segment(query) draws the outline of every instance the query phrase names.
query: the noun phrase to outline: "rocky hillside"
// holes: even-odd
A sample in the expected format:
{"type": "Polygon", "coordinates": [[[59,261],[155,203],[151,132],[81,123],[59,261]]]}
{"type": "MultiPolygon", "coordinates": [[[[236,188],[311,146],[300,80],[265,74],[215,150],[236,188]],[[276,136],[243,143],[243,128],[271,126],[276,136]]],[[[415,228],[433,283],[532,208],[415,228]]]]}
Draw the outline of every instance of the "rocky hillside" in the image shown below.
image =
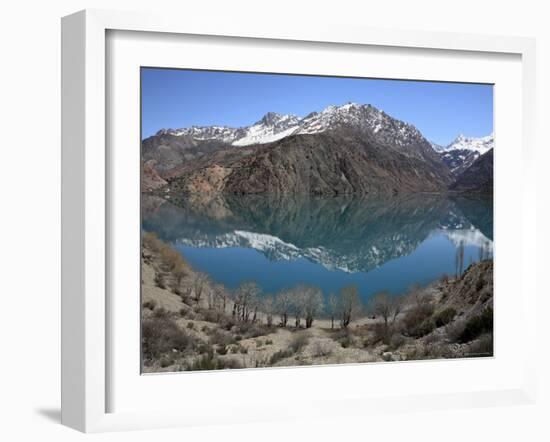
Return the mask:
{"type": "Polygon", "coordinates": [[[493,260],[486,260],[469,266],[461,277],[448,284],[443,284],[441,288],[442,294],[438,307],[441,311],[447,308],[452,308],[466,318],[478,314],[488,307],[493,307],[493,260]]]}
{"type": "Polygon", "coordinates": [[[449,169],[452,175],[456,177],[462,174],[467,168],[471,166],[476,159],[481,155],[477,152],[471,150],[461,149],[457,149],[446,152],[441,152],[441,158],[443,162],[449,169]]]}
{"type": "Polygon", "coordinates": [[[340,195],[345,194],[394,194],[402,192],[435,192],[444,190],[450,182],[450,175],[444,166],[436,160],[424,159],[406,155],[400,148],[381,144],[367,135],[352,130],[327,132],[311,135],[294,135],[265,146],[238,160],[219,163],[211,162],[169,180],[170,190],[174,192],[187,192],[202,191],[244,194],[265,193],[282,194],[340,195]]]}
{"type": "Polygon", "coordinates": [[[451,190],[459,192],[465,192],[487,194],[492,194],[493,190],[493,148],[486,153],[482,155],[469,167],[457,177],[456,181],[450,186],[451,190]]]}
{"type": "Polygon", "coordinates": [[[160,177],[155,167],[156,161],[154,160],[150,160],[146,162],[142,162],[141,167],[141,187],[142,191],[151,191],[156,190],[163,187],[167,185],[166,181],[160,177]]]}
{"type": "Polygon", "coordinates": [[[169,171],[183,164],[195,161],[203,156],[227,147],[226,143],[222,141],[214,139],[196,139],[190,135],[176,135],[164,132],[143,140],[142,145],[141,157],[144,162],[154,160],[155,168],[158,173],[163,176],[169,171]]]}

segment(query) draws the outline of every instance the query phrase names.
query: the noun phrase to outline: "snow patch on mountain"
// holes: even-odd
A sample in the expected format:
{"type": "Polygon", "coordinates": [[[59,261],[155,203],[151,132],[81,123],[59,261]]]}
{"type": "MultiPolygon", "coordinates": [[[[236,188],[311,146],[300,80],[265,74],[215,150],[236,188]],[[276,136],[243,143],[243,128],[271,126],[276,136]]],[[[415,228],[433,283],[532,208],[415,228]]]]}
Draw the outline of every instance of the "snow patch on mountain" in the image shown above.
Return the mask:
{"type": "Polygon", "coordinates": [[[253,144],[263,144],[277,141],[295,133],[299,128],[297,125],[278,131],[273,128],[253,126],[247,129],[247,134],[243,137],[231,143],[235,146],[245,146],[253,144]]]}
{"type": "Polygon", "coordinates": [[[449,152],[457,150],[465,150],[474,152],[480,155],[484,154],[494,147],[494,133],[483,137],[467,137],[461,134],[452,142],[446,146],[442,146],[435,143],[431,143],[433,149],[437,152],[449,152]]]}
{"type": "Polygon", "coordinates": [[[286,115],[269,112],[259,121],[248,127],[235,128],[224,126],[213,126],[184,128],[180,129],[162,129],[157,135],[189,136],[197,140],[215,140],[238,146],[270,143],[295,134],[314,134],[324,132],[331,129],[345,127],[352,127],[368,131],[383,141],[391,140],[395,144],[404,147],[419,141],[426,141],[420,132],[412,125],[393,118],[382,111],[369,104],[365,105],[354,103],[349,103],[339,106],[331,105],[319,112],[313,112],[302,118],[292,115],[286,115]]]}
{"type": "Polygon", "coordinates": [[[436,143],[430,141],[430,144],[433,150],[437,152],[442,152],[446,150],[446,146],[443,146],[436,143]]]}

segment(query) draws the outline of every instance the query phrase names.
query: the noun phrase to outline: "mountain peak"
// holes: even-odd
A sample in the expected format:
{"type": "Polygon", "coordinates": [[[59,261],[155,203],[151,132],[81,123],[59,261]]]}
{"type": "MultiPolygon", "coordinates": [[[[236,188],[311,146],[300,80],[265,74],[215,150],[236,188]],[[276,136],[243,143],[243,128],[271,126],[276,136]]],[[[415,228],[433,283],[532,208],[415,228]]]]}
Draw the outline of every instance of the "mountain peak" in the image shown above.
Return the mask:
{"type": "Polygon", "coordinates": [[[296,123],[298,122],[299,118],[294,115],[288,114],[281,114],[274,112],[268,112],[254,125],[263,124],[269,126],[273,126],[278,124],[287,122],[296,123]]]}
{"type": "Polygon", "coordinates": [[[461,150],[470,150],[482,154],[488,151],[494,147],[494,137],[492,132],[491,134],[481,137],[468,137],[463,134],[459,134],[455,140],[450,144],[443,149],[444,151],[461,150]]]}
{"type": "Polygon", "coordinates": [[[492,132],[491,134],[483,137],[468,137],[463,134],[459,134],[453,142],[446,146],[441,146],[431,143],[433,150],[437,152],[443,161],[449,168],[452,174],[457,176],[466,170],[480,157],[494,148],[494,137],[492,132]]]}
{"type": "Polygon", "coordinates": [[[336,129],[349,129],[370,134],[384,144],[394,144],[407,151],[409,146],[425,145],[430,149],[426,140],[414,126],[393,118],[370,104],[360,104],[353,101],[338,105],[330,105],[318,112],[313,112],[302,118],[289,114],[281,114],[274,112],[268,112],[258,121],[252,125],[239,128],[234,128],[222,126],[196,127],[177,129],[168,129],[159,131],[158,135],[169,134],[178,136],[187,135],[197,140],[218,140],[236,146],[244,146],[254,144],[263,144],[273,142],[293,134],[315,134],[336,129]]]}

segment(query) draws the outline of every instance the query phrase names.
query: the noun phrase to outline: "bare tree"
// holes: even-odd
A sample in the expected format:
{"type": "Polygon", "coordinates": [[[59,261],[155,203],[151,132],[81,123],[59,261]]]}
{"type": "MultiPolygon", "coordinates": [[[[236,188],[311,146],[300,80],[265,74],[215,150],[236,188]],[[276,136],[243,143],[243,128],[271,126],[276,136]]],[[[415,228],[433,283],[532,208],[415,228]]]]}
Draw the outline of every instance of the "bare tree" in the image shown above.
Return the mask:
{"type": "Polygon", "coordinates": [[[304,293],[302,289],[303,286],[299,286],[289,290],[291,301],[291,305],[292,311],[294,315],[295,321],[295,327],[298,328],[301,326],[301,319],[303,315],[304,311],[304,293]]]}
{"type": "Polygon", "coordinates": [[[269,295],[263,297],[261,305],[261,308],[266,316],[266,322],[267,326],[271,327],[273,323],[273,316],[275,308],[275,305],[273,296],[269,295]]]}
{"type": "Polygon", "coordinates": [[[276,295],[275,300],[275,308],[280,317],[282,327],[286,327],[288,319],[288,317],[292,307],[292,300],[291,295],[289,291],[285,289],[281,291],[276,295]]]}
{"type": "Polygon", "coordinates": [[[225,314],[227,304],[229,297],[228,291],[226,289],[222,284],[215,284],[212,288],[214,299],[214,306],[225,314]]]}
{"type": "Polygon", "coordinates": [[[238,319],[244,322],[250,322],[250,315],[253,314],[253,322],[256,318],[257,312],[257,301],[260,290],[257,284],[253,282],[244,282],[238,287],[235,301],[237,308],[237,313],[238,319]]]}
{"type": "Polygon", "coordinates": [[[175,280],[175,287],[174,292],[177,294],[181,294],[181,286],[184,279],[188,272],[186,267],[181,262],[177,264],[176,264],[174,269],[172,273],[173,273],[175,280]]]}
{"type": "Polygon", "coordinates": [[[238,289],[236,289],[230,291],[229,295],[233,302],[232,311],[232,315],[236,320],[238,315],[239,309],[239,293],[238,289]]]}
{"type": "Polygon", "coordinates": [[[206,274],[200,272],[196,272],[192,278],[192,287],[194,295],[194,299],[197,304],[199,304],[201,300],[203,295],[209,279],[206,274]]]}
{"type": "Polygon", "coordinates": [[[380,315],[384,321],[385,326],[386,330],[389,326],[390,320],[392,325],[394,324],[398,316],[402,309],[402,302],[400,298],[392,297],[386,292],[382,292],[374,296],[371,302],[373,311],[376,315],[380,315]]]}
{"type": "Polygon", "coordinates": [[[334,322],[335,316],[339,315],[338,314],[338,310],[339,304],[338,299],[334,293],[330,293],[328,298],[327,309],[331,319],[331,329],[334,329],[334,322]]]}
{"type": "Polygon", "coordinates": [[[303,306],[303,312],[305,317],[306,323],[306,328],[310,328],[312,326],[314,319],[324,307],[322,291],[318,288],[310,286],[301,286],[302,295],[301,295],[303,306]]]}
{"type": "Polygon", "coordinates": [[[459,245],[456,251],[455,260],[456,270],[456,274],[457,278],[461,276],[463,272],[464,268],[464,241],[460,241],[459,245]]]}
{"type": "Polygon", "coordinates": [[[191,295],[193,288],[191,284],[186,284],[182,286],[180,285],[177,289],[176,294],[178,294],[181,298],[184,303],[189,304],[190,302],[191,295]]]}
{"type": "Polygon", "coordinates": [[[208,309],[211,310],[214,308],[216,301],[215,294],[215,290],[214,292],[213,287],[208,287],[205,291],[206,295],[205,297],[208,309]]]}
{"type": "Polygon", "coordinates": [[[358,290],[356,286],[348,286],[341,289],[340,304],[341,321],[341,325],[343,328],[347,328],[353,319],[358,315],[361,310],[362,306],[361,299],[360,301],[358,290]]]}

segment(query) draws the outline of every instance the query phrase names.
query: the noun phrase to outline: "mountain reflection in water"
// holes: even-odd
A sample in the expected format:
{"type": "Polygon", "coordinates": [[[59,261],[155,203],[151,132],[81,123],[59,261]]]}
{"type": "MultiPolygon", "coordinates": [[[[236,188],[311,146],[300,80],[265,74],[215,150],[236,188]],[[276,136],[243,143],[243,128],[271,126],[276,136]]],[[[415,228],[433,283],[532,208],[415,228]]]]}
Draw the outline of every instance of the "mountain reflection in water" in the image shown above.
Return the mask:
{"type": "Polygon", "coordinates": [[[446,274],[454,274],[457,248],[464,246],[464,264],[479,260],[480,253],[492,254],[493,224],[492,200],[458,197],[450,198],[434,195],[419,194],[382,199],[343,197],[324,198],[306,197],[272,197],[264,195],[228,196],[193,195],[174,204],[157,197],[144,196],[142,202],[142,230],[155,232],[162,239],[176,246],[193,267],[205,272],[213,279],[234,288],[244,281],[253,280],[266,292],[273,293],[283,288],[302,283],[315,285],[323,289],[324,293],[336,292],[345,285],[356,284],[364,300],[381,289],[398,294],[414,284],[426,284],[446,274]]]}

